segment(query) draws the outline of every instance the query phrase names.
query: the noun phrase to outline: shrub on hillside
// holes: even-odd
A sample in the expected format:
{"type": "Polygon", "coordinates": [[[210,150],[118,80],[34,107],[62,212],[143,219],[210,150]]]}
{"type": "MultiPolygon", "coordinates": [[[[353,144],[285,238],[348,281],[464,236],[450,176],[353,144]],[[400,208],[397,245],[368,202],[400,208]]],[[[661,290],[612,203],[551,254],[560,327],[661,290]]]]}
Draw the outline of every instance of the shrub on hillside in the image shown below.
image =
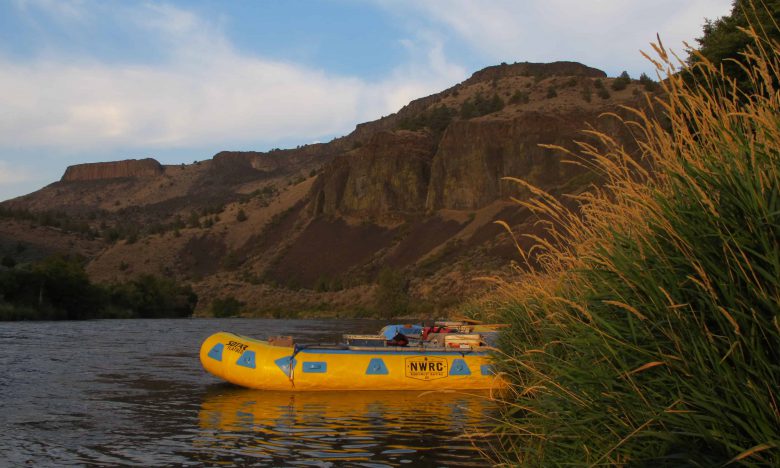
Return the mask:
{"type": "Polygon", "coordinates": [[[213,299],[211,306],[211,311],[214,317],[220,318],[231,317],[238,315],[243,307],[244,303],[231,296],[226,296],[228,297],[213,299]]]}
{"type": "Polygon", "coordinates": [[[377,278],[377,288],[375,297],[375,301],[377,310],[382,317],[387,318],[397,317],[406,313],[409,303],[409,297],[408,293],[409,283],[407,279],[402,272],[388,268],[384,268],[379,274],[377,278]]]}
{"type": "Polygon", "coordinates": [[[197,211],[193,210],[191,210],[187,223],[187,227],[194,228],[199,228],[201,227],[200,220],[200,216],[197,211]]]}
{"type": "Polygon", "coordinates": [[[512,104],[525,104],[529,102],[529,94],[523,91],[517,90],[511,97],[509,101],[512,104]]]}
{"type": "Polygon", "coordinates": [[[625,70],[619,76],[612,81],[611,88],[616,91],[620,91],[625,89],[631,83],[631,79],[629,75],[625,70]]]}
{"type": "Polygon", "coordinates": [[[461,118],[466,119],[474,118],[490,114],[502,110],[505,105],[504,101],[495,93],[490,99],[484,97],[481,93],[477,93],[473,98],[468,99],[462,103],[460,111],[461,118]]]}
{"type": "Polygon", "coordinates": [[[582,87],[581,91],[581,95],[583,99],[587,102],[591,102],[592,98],[592,90],[588,81],[586,84],[582,87]]]}
{"type": "Polygon", "coordinates": [[[225,269],[230,270],[235,270],[243,264],[246,259],[239,253],[235,251],[231,251],[222,258],[221,264],[225,269]]]}
{"type": "Polygon", "coordinates": [[[127,235],[126,240],[126,244],[133,244],[137,242],[138,240],[138,232],[135,230],[131,230],[127,235]]]}
{"type": "Polygon", "coordinates": [[[639,82],[647,92],[653,92],[657,91],[660,87],[660,85],[649,77],[646,73],[642,73],[639,78],[639,82]]]}
{"type": "Polygon", "coordinates": [[[439,105],[428,111],[421,113],[414,117],[406,117],[399,122],[399,129],[416,131],[424,128],[428,128],[433,131],[438,133],[443,132],[450,123],[457,111],[444,105],[439,105]]]}

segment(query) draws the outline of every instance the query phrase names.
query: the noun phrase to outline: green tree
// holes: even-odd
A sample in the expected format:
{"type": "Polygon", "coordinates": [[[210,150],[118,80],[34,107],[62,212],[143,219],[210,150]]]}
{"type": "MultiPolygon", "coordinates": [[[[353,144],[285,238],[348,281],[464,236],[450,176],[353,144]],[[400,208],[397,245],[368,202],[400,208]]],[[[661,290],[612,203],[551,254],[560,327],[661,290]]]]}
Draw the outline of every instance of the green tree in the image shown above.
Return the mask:
{"type": "Polygon", "coordinates": [[[652,79],[646,74],[642,73],[639,79],[639,83],[643,86],[645,90],[649,92],[653,92],[659,89],[659,84],[652,79]]]}
{"type": "Polygon", "coordinates": [[[137,242],[138,240],[138,232],[134,229],[129,232],[126,238],[126,243],[129,244],[133,244],[137,242]]]}
{"type": "Polygon", "coordinates": [[[626,71],[624,71],[615,79],[614,79],[611,86],[613,90],[618,91],[623,90],[631,83],[631,79],[629,75],[626,71]]]}
{"type": "Polygon", "coordinates": [[[494,94],[490,99],[485,98],[482,93],[478,93],[472,98],[468,99],[461,104],[460,115],[462,119],[468,119],[482,116],[502,110],[505,104],[498,94],[494,94]]]}
{"type": "Polygon", "coordinates": [[[16,265],[16,260],[12,257],[8,255],[5,255],[0,262],[1,265],[8,268],[14,268],[16,265]]]}
{"type": "Polygon", "coordinates": [[[128,282],[104,287],[91,283],[79,258],[64,256],[54,256],[33,265],[0,272],[0,297],[5,303],[6,312],[0,314],[0,318],[29,320],[44,319],[86,319],[104,317],[174,317],[191,315],[197,302],[197,296],[189,286],[181,286],[171,279],[145,275],[128,282]]]}
{"type": "Polygon", "coordinates": [[[329,291],[330,286],[330,282],[328,277],[324,275],[321,275],[316,281],[314,286],[314,290],[318,292],[325,292],[329,291]]]}
{"type": "Polygon", "coordinates": [[[375,297],[376,307],[381,316],[388,318],[394,317],[402,315],[408,310],[409,302],[409,297],[408,293],[409,283],[403,273],[397,270],[386,268],[379,273],[377,280],[378,285],[375,297]]]}
{"type": "Polygon", "coordinates": [[[219,318],[230,317],[238,315],[241,309],[245,304],[232,296],[228,296],[223,298],[217,298],[212,301],[211,307],[211,311],[214,316],[219,318]]]}
{"type": "MultiPolygon", "coordinates": [[[[780,0],[734,0],[731,14],[715,20],[707,20],[703,28],[703,36],[697,39],[699,46],[699,53],[705,58],[717,65],[721,65],[728,76],[736,80],[741,89],[746,92],[752,92],[752,87],[743,68],[744,59],[742,55],[754,41],[742,29],[752,26],[758,31],[764,33],[769,40],[780,41],[780,31],[777,26],[780,21],[780,0]]],[[[688,60],[689,64],[695,64],[701,60],[697,54],[691,54],[688,60]]]]}
{"type": "Polygon", "coordinates": [[[188,227],[195,228],[199,228],[201,227],[200,220],[200,215],[194,210],[193,209],[190,213],[187,224],[188,227]]]}
{"type": "Polygon", "coordinates": [[[427,116],[427,121],[426,123],[429,128],[435,132],[443,132],[452,120],[454,111],[448,107],[443,105],[439,105],[430,112],[427,116]]]}
{"type": "Polygon", "coordinates": [[[525,104],[529,102],[529,96],[527,92],[522,91],[518,90],[511,96],[510,101],[511,104],[525,104]]]}
{"type": "Polygon", "coordinates": [[[61,256],[54,256],[39,264],[33,270],[40,281],[41,295],[52,304],[55,308],[64,310],[68,319],[75,319],[97,317],[105,304],[100,289],[92,285],[80,261],[73,258],[61,256]]]}
{"type": "Polygon", "coordinates": [[[112,285],[109,289],[111,303],[115,306],[132,312],[133,315],[143,318],[172,317],[183,317],[191,315],[197,302],[197,295],[192,291],[191,287],[178,285],[173,279],[157,277],[153,275],[145,274],[138,277],[127,283],[112,285]]]}
{"type": "Polygon", "coordinates": [[[582,98],[587,102],[591,102],[592,96],[592,90],[589,82],[586,81],[584,86],[582,87],[581,92],[582,98]]]}
{"type": "Polygon", "coordinates": [[[474,104],[471,99],[467,99],[461,104],[460,113],[460,117],[465,120],[473,118],[477,116],[477,112],[474,104]]]}
{"type": "Polygon", "coordinates": [[[0,296],[12,307],[18,311],[14,318],[19,319],[75,319],[92,318],[98,316],[105,306],[105,296],[101,289],[91,284],[80,261],[72,257],[56,256],[26,268],[18,268],[0,273],[0,296]]]}

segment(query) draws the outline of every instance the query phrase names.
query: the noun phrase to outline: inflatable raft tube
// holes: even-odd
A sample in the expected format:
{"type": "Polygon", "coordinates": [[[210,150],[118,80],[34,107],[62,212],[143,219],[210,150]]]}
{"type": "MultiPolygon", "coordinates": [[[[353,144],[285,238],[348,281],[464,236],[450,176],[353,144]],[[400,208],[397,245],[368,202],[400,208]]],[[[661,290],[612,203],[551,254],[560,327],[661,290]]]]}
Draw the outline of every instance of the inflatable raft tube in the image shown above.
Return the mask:
{"type": "Polygon", "coordinates": [[[457,350],[428,350],[398,347],[366,349],[349,349],[345,347],[313,347],[275,346],[263,341],[226,332],[218,332],[206,339],[200,348],[200,360],[206,371],[224,380],[243,387],[268,390],[318,391],[367,390],[470,390],[499,389],[505,386],[504,381],[491,370],[489,353],[484,350],[461,349],[457,350]]]}

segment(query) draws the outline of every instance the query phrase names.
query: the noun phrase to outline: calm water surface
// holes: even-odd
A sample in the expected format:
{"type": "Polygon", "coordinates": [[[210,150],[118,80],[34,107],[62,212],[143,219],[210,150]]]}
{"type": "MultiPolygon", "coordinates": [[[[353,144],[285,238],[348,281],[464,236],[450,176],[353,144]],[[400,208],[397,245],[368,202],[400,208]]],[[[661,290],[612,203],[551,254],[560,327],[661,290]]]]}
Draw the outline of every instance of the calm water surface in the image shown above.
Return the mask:
{"type": "Polygon", "coordinates": [[[183,319],[177,320],[113,320],[74,322],[0,322],[0,466],[135,465],[304,466],[485,466],[478,453],[486,441],[463,436],[486,431],[495,408],[484,395],[403,392],[290,393],[249,390],[223,383],[203,371],[198,360],[199,345],[209,334],[223,329],[265,339],[269,335],[294,335],[302,342],[335,342],[343,332],[374,333],[385,323],[376,321],[299,321],[244,319],[183,319]]]}

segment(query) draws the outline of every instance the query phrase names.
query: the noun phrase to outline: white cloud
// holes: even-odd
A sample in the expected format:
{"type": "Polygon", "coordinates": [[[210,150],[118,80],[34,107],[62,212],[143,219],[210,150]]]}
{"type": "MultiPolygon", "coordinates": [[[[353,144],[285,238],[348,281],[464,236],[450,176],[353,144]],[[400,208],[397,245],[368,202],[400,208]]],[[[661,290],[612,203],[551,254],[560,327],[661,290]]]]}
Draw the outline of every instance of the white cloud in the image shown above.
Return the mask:
{"type": "Polygon", "coordinates": [[[705,18],[717,18],[730,12],[732,0],[657,0],[652,2],[632,0],[494,0],[487,2],[472,0],[377,0],[379,4],[406,17],[419,16],[420,12],[433,23],[458,36],[482,56],[495,62],[508,61],[548,62],[558,60],[573,60],[604,69],[614,74],[626,68],[636,74],[640,71],[652,69],[638,50],[648,51],[658,32],[665,44],[683,53],[682,41],[691,42],[701,34],[701,27],[705,18]]]}
{"type": "Polygon", "coordinates": [[[665,44],[681,51],[681,42],[700,36],[702,21],[729,13],[732,0],[658,0],[654,2],[631,0],[373,0],[400,21],[408,21],[410,36],[401,41],[409,59],[382,79],[370,80],[337,74],[302,64],[269,59],[236,49],[222,29],[222,18],[209,18],[159,2],[93,2],[82,0],[13,0],[29,26],[45,37],[48,23],[38,16],[45,15],[65,36],[89,43],[91,26],[115,23],[135,35],[147,47],[153,43],[154,63],[101,60],[64,52],[54,44],[37,41],[38,56],[22,60],[0,54],[0,154],[6,162],[0,161],[0,198],[34,189],[43,172],[60,173],[67,164],[193,149],[192,158],[206,157],[195,148],[261,148],[284,142],[314,141],[349,132],[355,124],[393,112],[411,100],[441,90],[467,77],[463,62],[469,56],[486,65],[502,62],[576,60],[615,74],[626,68],[633,76],[652,69],[640,55],[659,32],[665,44]],[[32,154],[47,154],[47,163],[28,156],[32,154]],[[51,168],[59,160],[63,167],[51,168]]]}
{"type": "MultiPolygon", "coordinates": [[[[442,90],[457,83],[469,76],[464,68],[449,61],[444,53],[444,46],[441,38],[431,33],[419,32],[414,39],[402,39],[401,43],[411,58],[409,62],[396,68],[385,80],[367,87],[365,95],[367,100],[374,99],[380,100],[371,108],[382,108],[394,111],[399,109],[411,101],[442,90]]],[[[368,120],[375,118],[379,115],[371,116],[367,115],[368,120]]]]}
{"type": "Polygon", "coordinates": [[[0,148],[50,148],[65,152],[88,151],[109,151],[113,148],[172,148],[227,143],[235,147],[247,143],[296,139],[302,142],[325,136],[346,133],[357,123],[395,111],[410,100],[439,90],[464,78],[464,70],[449,63],[442,53],[442,44],[431,37],[421,37],[410,43],[410,63],[400,67],[385,80],[370,82],[354,77],[336,75],[303,65],[266,59],[237,51],[216,24],[190,12],[162,4],[146,4],[117,12],[143,34],[153,35],[164,51],[164,63],[150,65],[107,63],[85,58],[59,58],[49,55],[24,62],[0,57],[0,144],[0,148]]]}

